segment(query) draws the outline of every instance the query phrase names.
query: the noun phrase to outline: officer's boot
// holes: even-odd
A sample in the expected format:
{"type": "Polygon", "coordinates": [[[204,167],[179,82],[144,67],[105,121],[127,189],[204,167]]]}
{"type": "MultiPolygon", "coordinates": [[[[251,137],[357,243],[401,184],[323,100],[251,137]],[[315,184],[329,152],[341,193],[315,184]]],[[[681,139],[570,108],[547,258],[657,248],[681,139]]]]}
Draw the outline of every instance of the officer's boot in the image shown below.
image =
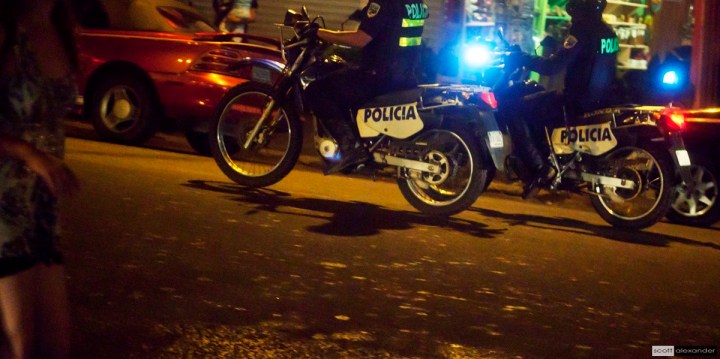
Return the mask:
{"type": "Polygon", "coordinates": [[[325,125],[334,137],[338,140],[340,149],[340,160],[326,169],[325,174],[331,174],[342,171],[342,170],[365,163],[370,159],[368,152],[357,139],[353,130],[346,121],[339,120],[335,120],[325,125]]]}
{"type": "Polygon", "coordinates": [[[521,156],[529,170],[533,173],[533,177],[525,184],[522,194],[522,198],[525,199],[535,196],[541,187],[554,177],[555,173],[554,169],[546,164],[540,151],[537,147],[527,125],[524,123],[521,125],[515,126],[516,140],[521,156]]]}

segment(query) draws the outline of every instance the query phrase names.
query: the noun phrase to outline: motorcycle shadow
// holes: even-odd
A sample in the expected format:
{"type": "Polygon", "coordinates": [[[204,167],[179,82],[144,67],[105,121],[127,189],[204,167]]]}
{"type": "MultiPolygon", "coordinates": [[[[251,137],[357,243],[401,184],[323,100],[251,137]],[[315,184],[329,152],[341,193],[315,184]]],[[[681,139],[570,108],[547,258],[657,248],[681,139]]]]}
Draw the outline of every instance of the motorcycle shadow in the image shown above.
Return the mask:
{"type": "Polygon", "coordinates": [[[296,197],[288,193],[269,188],[257,188],[245,187],[232,183],[214,181],[190,180],[185,186],[198,189],[231,195],[230,199],[246,205],[254,205],[239,215],[250,216],[264,212],[293,215],[314,219],[322,219],[324,223],[309,225],[305,228],[309,232],[336,236],[355,237],[372,236],[388,230],[408,230],[421,225],[454,230],[482,238],[494,238],[503,233],[506,229],[490,228],[486,224],[465,219],[452,217],[444,218],[427,216],[421,213],[390,209],[374,204],[358,201],[341,201],[328,198],[310,198],[296,197]]]}
{"type": "Polygon", "coordinates": [[[720,245],[710,242],[705,242],[663,234],[641,231],[626,230],[612,227],[608,225],[597,225],[582,221],[565,217],[553,217],[545,215],[505,213],[485,208],[473,207],[467,211],[473,211],[483,216],[491,217],[501,219],[511,226],[520,225],[530,227],[546,229],[551,225],[555,231],[561,231],[570,233],[585,234],[589,233],[597,237],[620,242],[643,245],[662,247],[668,247],[671,243],[675,243],[706,247],[712,249],[720,250],[720,245]]]}

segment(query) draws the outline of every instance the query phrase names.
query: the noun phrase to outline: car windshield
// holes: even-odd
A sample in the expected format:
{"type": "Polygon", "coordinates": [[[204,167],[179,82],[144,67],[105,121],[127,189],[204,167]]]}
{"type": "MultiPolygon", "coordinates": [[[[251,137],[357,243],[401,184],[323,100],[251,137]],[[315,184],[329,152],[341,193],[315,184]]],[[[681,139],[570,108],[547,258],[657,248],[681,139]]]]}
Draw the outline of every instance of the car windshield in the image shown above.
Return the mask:
{"type": "Polygon", "coordinates": [[[177,32],[186,32],[190,33],[201,32],[212,32],[216,30],[203,18],[198,14],[183,9],[167,6],[158,6],[157,10],[177,32]]]}
{"type": "Polygon", "coordinates": [[[217,30],[200,13],[178,1],[166,0],[87,0],[83,3],[74,0],[77,4],[76,8],[77,16],[82,27],[86,29],[96,29],[165,32],[183,33],[212,32],[217,30]]]}

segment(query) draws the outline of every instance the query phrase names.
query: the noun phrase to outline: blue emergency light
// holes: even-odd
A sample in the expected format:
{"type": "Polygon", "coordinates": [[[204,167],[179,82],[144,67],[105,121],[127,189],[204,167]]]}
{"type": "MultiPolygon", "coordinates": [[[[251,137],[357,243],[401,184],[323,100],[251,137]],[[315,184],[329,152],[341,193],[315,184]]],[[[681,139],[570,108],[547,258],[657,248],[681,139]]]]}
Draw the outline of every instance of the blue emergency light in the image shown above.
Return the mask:
{"type": "Polygon", "coordinates": [[[680,80],[680,78],[678,74],[675,70],[668,70],[663,74],[662,78],[662,82],[664,85],[675,86],[679,84],[680,80]]]}
{"type": "Polygon", "coordinates": [[[463,61],[467,67],[479,67],[487,64],[491,61],[493,53],[489,46],[485,44],[472,44],[465,47],[463,53],[463,61]]]}

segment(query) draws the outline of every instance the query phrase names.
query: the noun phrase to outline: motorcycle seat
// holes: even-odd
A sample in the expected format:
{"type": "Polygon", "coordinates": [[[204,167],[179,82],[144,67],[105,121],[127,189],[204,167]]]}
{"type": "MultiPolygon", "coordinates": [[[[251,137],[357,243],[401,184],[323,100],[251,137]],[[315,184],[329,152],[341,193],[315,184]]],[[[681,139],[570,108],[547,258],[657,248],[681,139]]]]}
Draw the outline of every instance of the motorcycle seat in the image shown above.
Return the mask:
{"type": "Polygon", "coordinates": [[[419,101],[424,89],[422,88],[412,88],[412,89],[389,92],[376,97],[362,104],[361,108],[372,107],[380,107],[391,106],[401,104],[405,104],[419,101]]]}

